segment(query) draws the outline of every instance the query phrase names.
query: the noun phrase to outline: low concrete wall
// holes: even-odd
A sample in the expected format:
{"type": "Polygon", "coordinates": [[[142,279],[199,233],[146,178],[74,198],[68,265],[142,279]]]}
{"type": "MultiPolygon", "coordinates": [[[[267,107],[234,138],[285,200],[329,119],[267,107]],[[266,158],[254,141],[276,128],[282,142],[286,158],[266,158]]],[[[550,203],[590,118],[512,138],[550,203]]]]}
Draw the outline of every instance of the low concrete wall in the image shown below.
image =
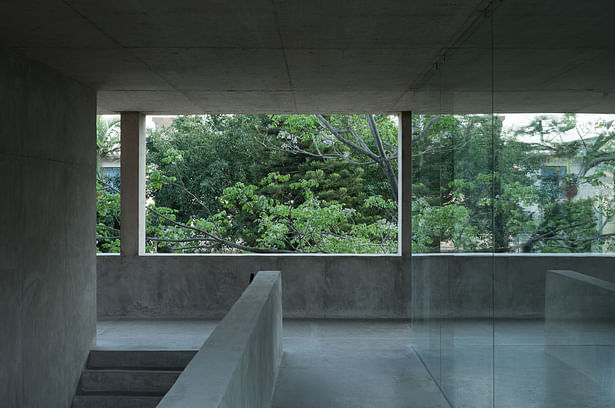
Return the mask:
{"type": "Polygon", "coordinates": [[[270,407],[275,383],[282,357],[282,292],[280,271],[262,271],[257,274],[254,280],[219,324],[158,406],[160,408],[233,408],[248,407],[253,408],[270,407]]]}
{"type": "Polygon", "coordinates": [[[222,318],[248,285],[251,273],[260,270],[281,270],[285,287],[283,295],[284,316],[291,318],[407,318],[410,282],[410,265],[399,257],[391,256],[307,256],[229,255],[154,255],[129,258],[111,255],[98,256],[98,318],[222,318]]]}
{"type": "Polygon", "coordinates": [[[564,362],[567,366],[581,371],[587,367],[587,363],[584,358],[579,358],[581,349],[590,356],[597,350],[604,350],[604,346],[612,347],[615,343],[615,284],[595,277],[569,270],[552,270],[547,272],[545,307],[545,350],[550,356],[555,357],[564,362]]]}
{"type": "Polygon", "coordinates": [[[549,270],[547,276],[545,310],[547,320],[572,321],[600,321],[615,322],[615,284],[591,276],[568,270],[549,270]]]}
{"type": "Polygon", "coordinates": [[[284,316],[291,318],[381,318],[406,319],[410,317],[445,318],[509,318],[544,318],[545,274],[548,269],[573,269],[611,282],[615,281],[614,256],[608,255],[489,254],[420,254],[407,259],[398,256],[306,255],[153,255],[129,258],[112,255],[98,256],[98,313],[100,318],[222,318],[248,285],[250,273],[259,270],[281,270],[286,288],[283,294],[284,316]]]}
{"type": "Polygon", "coordinates": [[[612,266],[615,260],[613,255],[585,254],[439,254],[413,256],[412,275],[411,314],[413,318],[503,318],[527,318],[540,319],[544,318],[546,275],[548,269],[573,269],[608,281],[615,278],[615,271],[612,266]]]}

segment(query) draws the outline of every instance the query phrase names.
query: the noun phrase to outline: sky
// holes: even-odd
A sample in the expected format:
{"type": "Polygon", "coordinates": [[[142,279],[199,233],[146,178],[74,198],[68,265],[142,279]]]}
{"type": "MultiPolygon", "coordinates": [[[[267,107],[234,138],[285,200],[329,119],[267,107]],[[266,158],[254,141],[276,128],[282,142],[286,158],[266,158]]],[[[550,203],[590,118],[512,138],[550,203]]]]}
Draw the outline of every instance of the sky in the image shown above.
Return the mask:
{"type": "MultiPolygon", "coordinates": [[[[605,121],[605,122],[613,120],[615,121],[615,114],[577,114],[577,128],[569,131],[561,135],[562,141],[570,141],[578,139],[580,134],[584,136],[591,136],[594,124],[601,119],[605,121]]],[[[560,113],[546,113],[540,114],[533,113],[529,114],[500,114],[505,117],[503,124],[503,128],[506,133],[515,129],[529,125],[536,116],[563,117],[564,114],[560,113]]],[[[529,142],[537,142],[530,137],[522,140],[529,142]]]]}
{"type": "MultiPolygon", "coordinates": [[[[499,114],[505,118],[503,125],[504,131],[508,132],[520,127],[527,126],[536,116],[543,115],[560,117],[564,115],[560,113],[550,113],[538,114],[534,113],[528,114],[499,114]]],[[[615,114],[577,114],[577,127],[585,134],[597,120],[602,119],[606,121],[615,120],[615,114]]],[[[565,142],[576,139],[579,137],[578,131],[572,130],[561,136],[565,142]]],[[[146,118],[146,127],[153,129],[154,125],[152,118],[149,114],[146,118]]],[[[163,115],[167,117],[175,117],[175,115],[163,115]]],[[[115,116],[113,115],[103,115],[106,116],[115,116]]]]}

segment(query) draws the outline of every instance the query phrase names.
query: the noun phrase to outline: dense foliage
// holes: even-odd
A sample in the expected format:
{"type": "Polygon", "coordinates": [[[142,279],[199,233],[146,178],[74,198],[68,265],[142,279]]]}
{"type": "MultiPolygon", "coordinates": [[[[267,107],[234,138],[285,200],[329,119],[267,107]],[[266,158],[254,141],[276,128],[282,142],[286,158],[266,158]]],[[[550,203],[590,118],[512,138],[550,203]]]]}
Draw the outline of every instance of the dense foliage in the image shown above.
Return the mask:
{"type": "MultiPolygon", "coordinates": [[[[387,115],[209,115],[177,117],[170,127],[148,132],[147,144],[148,179],[147,250],[153,252],[246,252],[393,253],[397,251],[397,118],[387,115]]],[[[580,129],[580,138],[566,140],[562,135],[578,127],[574,116],[538,117],[527,127],[503,132],[502,117],[487,115],[451,116],[420,115],[413,117],[413,252],[466,251],[582,252],[610,251],[613,243],[610,228],[614,217],[613,194],[614,135],[609,123],[597,122],[592,129],[580,129]],[[558,169],[554,180],[547,170],[560,161],[567,163],[566,171],[558,169]]],[[[119,195],[112,182],[99,180],[98,199],[98,251],[115,252],[119,247],[119,195]]]]}

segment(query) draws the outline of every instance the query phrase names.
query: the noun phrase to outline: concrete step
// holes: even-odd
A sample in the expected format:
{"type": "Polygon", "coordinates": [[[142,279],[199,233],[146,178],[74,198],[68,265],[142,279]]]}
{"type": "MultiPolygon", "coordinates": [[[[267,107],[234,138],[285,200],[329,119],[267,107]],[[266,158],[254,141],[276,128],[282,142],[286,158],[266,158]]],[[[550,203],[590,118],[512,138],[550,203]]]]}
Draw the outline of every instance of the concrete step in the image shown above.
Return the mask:
{"type": "Polygon", "coordinates": [[[111,395],[77,395],[73,401],[72,408],[155,408],[163,397],[160,396],[133,396],[111,395]]]}
{"type": "Polygon", "coordinates": [[[168,370],[172,370],[179,371],[184,369],[197,352],[196,350],[181,351],[169,350],[152,351],[134,350],[92,350],[89,356],[87,366],[88,369],[130,369],[141,370],[145,369],[168,370]]]}
{"type": "Polygon", "coordinates": [[[139,395],[162,396],[168,391],[175,382],[181,371],[135,370],[111,369],[93,370],[87,369],[83,371],[76,395],[93,394],[124,395],[139,395]]]}

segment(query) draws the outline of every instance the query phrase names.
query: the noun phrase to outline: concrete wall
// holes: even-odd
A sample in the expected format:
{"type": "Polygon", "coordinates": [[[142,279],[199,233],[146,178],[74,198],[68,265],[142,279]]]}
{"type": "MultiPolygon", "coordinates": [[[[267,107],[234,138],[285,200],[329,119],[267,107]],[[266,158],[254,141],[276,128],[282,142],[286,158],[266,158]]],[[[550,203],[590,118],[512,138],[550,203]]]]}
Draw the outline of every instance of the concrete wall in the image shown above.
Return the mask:
{"type": "MultiPolygon", "coordinates": [[[[610,350],[615,344],[615,284],[607,281],[573,271],[565,270],[552,270],[547,272],[545,308],[545,350],[550,356],[558,359],[571,369],[581,372],[591,367],[592,372],[596,370],[584,356],[590,356],[598,350],[610,350]]],[[[612,384],[610,373],[602,377],[599,382],[606,384],[612,384]]]]}
{"type": "Polygon", "coordinates": [[[403,265],[401,257],[359,256],[286,256],[248,255],[226,256],[220,255],[190,256],[157,255],[137,257],[124,257],[111,255],[97,256],[98,284],[98,314],[100,318],[222,318],[248,285],[250,274],[260,270],[279,270],[283,273],[284,288],[284,317],[305,318],[408,318],[409,265],[403,265]]]}
{"type": "Polygon", "coordinates": [[[548,269],[573,269],[608,281],[615,279],[614,256],[485,254],[465,255],[464,254],[413,255],[411,262],[396,256],[273,256],[248,255],[232,256],[213,255],[189,256],[157,255],[138,257],[98,256],[98,312],[100,318],[163,318],[188,317],[221,318],[247,286],[250,274],[258,270],[273,269],[282,271],[285,287],[284,295],[284,317],[303,318],[407,318],[411,316],[490,318],[494,315],[504,318],[540,318],[544,317],[545,274],[548,269]]]}
{"type": "Polygon", "coordinates": [[[412,294],[412,316],[416,318],[524,318],[544,318],[546,274],[549,269],[573,269],[608,281],[615,279],[614,256],[606,255],[514,254],[448,254],[446,255],[425,255],[413,257],[412,294]]]}
{"type": "Polygon", "coordinates": [[[158,406],[162,408],[264,408],[271,406],[274,388],[282,357],[282,289],[281,274],[276,271],[264,271],[258,273],[253,281],[219,324],[158,406]]]}
{"type": "Polygon", "coordinates": [[[94,246],[95,206],[95,131],[96,97],[95,92],[0,47],[0,329],[0,407],[69,407],[83,365],[95,333],[95,250],[94,246]]]}
{"type": "Polygon", "coordinates": [[[604,322],[615,323],[615,284],[593,277],[573,271],[565,270],[552,270],[547,272],[547,279],[545,305],[546,320],[604,322]]]}

